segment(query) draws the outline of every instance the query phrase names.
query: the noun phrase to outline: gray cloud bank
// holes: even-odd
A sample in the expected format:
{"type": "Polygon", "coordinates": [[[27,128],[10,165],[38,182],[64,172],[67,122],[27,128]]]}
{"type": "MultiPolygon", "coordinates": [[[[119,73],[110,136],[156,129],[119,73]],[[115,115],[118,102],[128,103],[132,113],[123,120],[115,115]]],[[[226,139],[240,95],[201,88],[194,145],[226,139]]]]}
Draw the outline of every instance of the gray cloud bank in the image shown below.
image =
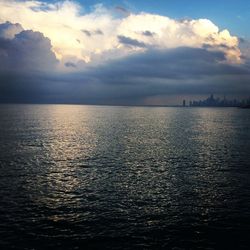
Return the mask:
{"type": "MultiPolygon", "coordinates": [[[[76,71],[61,71],[57,69],[58,62],[51,48],[50,40],[40,33],[29,30],[23,30],[19,24],[4,23],[0,25],[0,102],[45,103],[75,103],[98,104],[144,104],[146,99],[159,96],[198,95],[204,95],[212,93],[223,95],[245,96],[250,94],[250,73],[248,60],[242,64],[227,64],[224,52],[213,50],[209,47],[199,48],[182,47],[171,49],[148,49],[143,52],[112,60],[106,61],[98,65],[88,65],[76,71]]],[[[118,38],[121,44],[145,48],[146,45],[136,40],[122,36],[118,38]]],[[[65,62],[66,68],[74,69],[78,66],[70,62],[65,62]]]]}
{"type": "Polygon", "coordinates": [[[49,39],[43,36],[40,32],[36,32],[29,30],[23,30],[20,24],[3,23],[5,24],[0,24],[0,71],[15,71],[13,72],[21,71],[26,72],[44,70],[50,69],[52,67],[58,62],[54,54],[51,50],[51,44],[49,39]]]}

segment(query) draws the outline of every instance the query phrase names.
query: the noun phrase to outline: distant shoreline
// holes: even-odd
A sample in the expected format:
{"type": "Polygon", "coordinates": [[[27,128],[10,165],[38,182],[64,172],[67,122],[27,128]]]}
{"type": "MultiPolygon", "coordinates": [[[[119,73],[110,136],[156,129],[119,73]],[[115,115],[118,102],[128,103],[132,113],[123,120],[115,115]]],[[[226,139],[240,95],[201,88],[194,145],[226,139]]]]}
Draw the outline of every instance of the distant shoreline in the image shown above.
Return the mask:
{"type": "Polygon", "coordinates": [[[111,107],[141,107],[160,108],[195,108],[232,108],[249,109],[250,107],[231,106],[191,106],[173,105],[126,105],[102,104],[93,104],[75,103],[0,103],[0,106],[5,105],[58,105],[77,106],[101,106],[106,107],[104,106],[111,107]]]}

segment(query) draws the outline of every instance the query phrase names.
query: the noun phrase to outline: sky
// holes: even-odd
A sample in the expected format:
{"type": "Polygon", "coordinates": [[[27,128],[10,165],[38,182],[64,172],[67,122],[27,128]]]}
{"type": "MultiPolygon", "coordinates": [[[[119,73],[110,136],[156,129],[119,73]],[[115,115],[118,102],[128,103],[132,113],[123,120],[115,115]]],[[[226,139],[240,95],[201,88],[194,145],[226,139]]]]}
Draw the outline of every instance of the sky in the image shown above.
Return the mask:
{"type": "Polygon", "coordinates": [[[221,97],[225,95],[229,98],[246,98],[250,96],[250,31],[248,27],[250,20],[250,2],[245,0],[210,1],[178,0],[155,1],[151,0],[123,1],[98,1],[94,0],[60,1],[0,0],[0,103],[71,103],[115,105],[173,105],[182,103],[182,99],[189,100],[206,97],[212,93],[221,97]]]}
{"type": "MultiPolygon", "coordinates": [[[[212,0],[208,1],[186,0],[151,0],[121,1],[107,0],[102,2],[107,6],[112,7],[117,6],[121,6],[133,12],[137,13],[142,11],[161,15],[170,17],[176,19],[189,18],[196,19],[203,18],[207,18],[214,22],[222,28],[226,28],[230,29],[230,31],[239,36],[245,36],[250,37],[249,22],[250,24],[250,1],[246,0],[230,0],[224,1],[212,0]]],[[[80,3],[88,10],[90,5],[101,3],[97,0],[81,0],[80,3]]]]}

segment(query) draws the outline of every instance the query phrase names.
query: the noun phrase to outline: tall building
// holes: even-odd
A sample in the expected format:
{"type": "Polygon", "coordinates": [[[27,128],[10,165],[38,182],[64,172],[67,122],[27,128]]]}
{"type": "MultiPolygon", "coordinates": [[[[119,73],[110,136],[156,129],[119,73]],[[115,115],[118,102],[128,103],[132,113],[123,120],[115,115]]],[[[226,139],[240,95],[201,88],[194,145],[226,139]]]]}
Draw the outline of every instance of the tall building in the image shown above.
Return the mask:
{"type": "Polygon", "coordinates": [[[183,100],[183,107],[186,107],[186,100],[183,100]]]}

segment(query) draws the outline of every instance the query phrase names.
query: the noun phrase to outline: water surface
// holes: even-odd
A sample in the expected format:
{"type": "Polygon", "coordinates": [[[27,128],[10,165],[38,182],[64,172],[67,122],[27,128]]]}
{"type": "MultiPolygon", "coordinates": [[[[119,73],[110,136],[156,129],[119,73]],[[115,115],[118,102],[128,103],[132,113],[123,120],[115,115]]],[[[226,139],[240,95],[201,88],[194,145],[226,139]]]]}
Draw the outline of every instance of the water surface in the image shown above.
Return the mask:
{"type": "Polygon", "coordinates": [[[112,249],[250,249],[250,111],[233,108],[168,108],[47,105],[0,105],[0,243],[1,249],[84,249],[112,249]]]}

